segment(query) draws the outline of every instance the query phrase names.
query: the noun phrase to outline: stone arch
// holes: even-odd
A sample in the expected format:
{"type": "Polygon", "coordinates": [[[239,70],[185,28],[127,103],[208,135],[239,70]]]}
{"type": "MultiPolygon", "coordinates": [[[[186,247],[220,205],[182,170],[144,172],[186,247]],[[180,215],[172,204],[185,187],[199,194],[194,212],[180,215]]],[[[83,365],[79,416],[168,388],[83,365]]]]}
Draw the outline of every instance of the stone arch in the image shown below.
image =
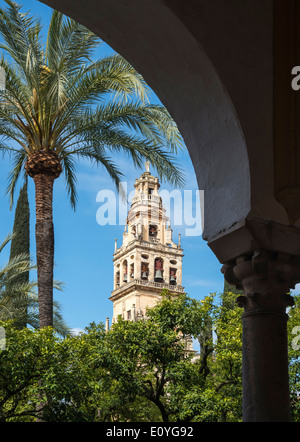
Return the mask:
{"type": "Polygon", "coordinates": [[[127,283],[129,281],[128,272],[129,271],[128,266],[128,261],[126,258],[122,263],[122,281],[123,283],[127,283]]]}
{"type": "Polygon", "coordinates": [[[115,289],[119,288],[120,284],[120,268],[118,268],[115,273],[114,289],[115,289]]]}

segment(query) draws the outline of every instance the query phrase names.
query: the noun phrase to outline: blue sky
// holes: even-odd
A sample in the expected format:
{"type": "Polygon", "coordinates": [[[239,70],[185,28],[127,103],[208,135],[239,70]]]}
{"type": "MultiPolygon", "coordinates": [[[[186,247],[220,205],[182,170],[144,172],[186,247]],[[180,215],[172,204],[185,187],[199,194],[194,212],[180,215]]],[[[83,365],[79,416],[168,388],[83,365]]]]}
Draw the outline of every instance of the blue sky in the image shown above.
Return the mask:
{"type": "MultiPolygon", "coordinates": [[[[64,282],[64,292],[55,292],[55,298],[61,305],[64,318],[71,328],[82,329],[92,322],[105,322],[106,317],[112,317],[112,304],[109,298],[113,284],[113,254],[115,237],[121,245],[124,225],[112,225],[100,226],[96,220],[96,213],[100,206],[96,199],[98,192],[107,189],[116,190],[104,169],[97,169],[87,162],[82,162],[78,168],[78,194],[79,198],[76,213],[72,210],[67,197],[63,177],[56,180],[54,190],[55,259],[55,279],[64,282]]],[[[223,288],[223,277],[220,271],[221,266],[201,236],[186,236],[185,232],[186,226],[173,226],[173,239],[176,243],[180,232],[182,236],[182,246],[184,250],[183,271],[183,285],[190,296],[200,300],[211,292],[220,292],[223,288]]],[[[14,210],[9,210],[9,199],[5,193],[8,174],[11,168],[8,157],[0,157],[0,243],[13,228],[14,210]]],[[[177,160],[183,169],[186,176],[186,189],[192,190],[193,201],[195,206],[197,185],[193,167],[187,151],[179,152],[177,160]]],[[[136,170],[126,157],[118,155],[117,161],[124,173],[129,193],[133,188],[134,181],[144,170],[136,170]]],[[[41,17],[46,30],[51,9],[35,0],[24,0],[21,4],[28,10],[41,17]]],[[[31,257],[35,262],[35,241],[34,237],[35,221],[34,186],[30,178],[29,191],[31,218],[31,257]]],[[[0,267],[7,260],[9,252],[9,247],[1,254],[0,267]]],[[[110,54],[113,50],[104,44],[101,50],[101,56],[110,54]]],[[[163,189],[173,190],[168,186],[162,184],[163,189]]],[[[153,93],[152,101],[159,102],[153,93]]],[[[0,0],[1,7],[6,5],[0,0]]]]}

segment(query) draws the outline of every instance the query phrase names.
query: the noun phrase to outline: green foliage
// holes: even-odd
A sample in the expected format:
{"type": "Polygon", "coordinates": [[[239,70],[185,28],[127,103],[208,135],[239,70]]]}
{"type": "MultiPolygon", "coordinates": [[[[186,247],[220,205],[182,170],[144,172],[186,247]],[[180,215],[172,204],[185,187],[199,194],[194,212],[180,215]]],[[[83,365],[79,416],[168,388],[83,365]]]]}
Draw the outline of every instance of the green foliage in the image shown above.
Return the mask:
{"type": "Polygon", "coordinates": [[[230,421],[241,420],[241,405],[242,391],[241,387],[242,373],[242,323],[241,319],[242,313],[242,309],[235,304],[236,293],[228,292],[221,296],[221,301],[215,315],[214,322],[216,337],[216,342],[214,351],[215,357],[214,375],[215,389],[219,396],[220,400],[219,406],[221,421],[228,420],[230,421]]]}
{"type": "MultiPolygon", "coordinates": [[[[6,348],[0,352],[0,420],[5,421],[32,421],[36,419],[49,422],[143,422],[232,422],[241,421],[241,367],[242,363],[241,340],[241,310],[232,302],[236,294],[228,292],[220,297],[214,294],[199,302],[184,295],[172,300],[168,292],[164,292],[161,303],[148,311],[148,319],[137,322],[118,320],[107,333],[102,325],[92,324],[80,335],[60,338],[49,328],[38,330],[16,330],[10,322],[1,323],[6,332],[6,348]],[[192,336],[206,348],[195,357],[187,354],[184,347],[184,336],[192,336]]],[[[292,414],[295,421],[299,420],[299,351],[293,331],[299,323],[300,310],[299,297],[295,296],[295,306],[289,310],[289,338],[292,414]]]]}
{"type": "Polygon", "coordinates": [[[288,313],[289,317],[288,324],[288,338],[289,360],[289,369],[291,400],[291,405],[292,419],[296,422],[300,422],[300,352],[300,294],[294,297],[295,305],[290,308],[288,313]]]}
{"type": "Polygon", "coordinates": [[[48,376],[49,369],[57,358],[57,342],[51,330],[47,329],[37,333],[25,328],[21,330],[15,329],[10,322],[1,322],[0,324],[5,331],[5,349],[0,352],[0,422],[12,421],[31,421],[36,416],[39,404],[43,398],[41,384],[40,380],[48,376]]]}

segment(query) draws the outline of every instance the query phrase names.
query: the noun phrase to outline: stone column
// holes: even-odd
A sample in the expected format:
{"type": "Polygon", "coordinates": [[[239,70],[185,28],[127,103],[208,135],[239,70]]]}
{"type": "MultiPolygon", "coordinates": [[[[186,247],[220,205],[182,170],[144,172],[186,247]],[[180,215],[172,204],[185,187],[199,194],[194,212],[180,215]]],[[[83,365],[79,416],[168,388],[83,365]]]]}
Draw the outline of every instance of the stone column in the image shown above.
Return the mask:
{"type": "Polygon", "coordinates": [[[109,329],[109,319],[107,316],[106,321],[105,328],[105,332],[108,333],[109,329]]]}
{"type": "Polygon", "coordinates": [[[154,282],[155,266],[155,257],[156,257],[154,253],[150,253],[149,260],[147,261],[148,263],[148,272],[149,270],[148,281],[154,282]]]}
{"type": "Polygon", "coordinates": [[[135,253],[134,264],[134,279],[141,279],[141,257],[139,253],[135,253]]]}
{"type": "Polygon", "coordinates": [[[176,281],[177,285],[182,285],[182,259],[178,259],[178,263],[176,267],[177,268],[176,275],[177,276],[176,281]]]}
{"type": "Polygon", "coordinates": [[[164,268],[163,278],[165,282],[165,283],[169,284],[170,282],[170,266],[169,261],[165,256],[164,258],[164,263],[163,270],[164,268]]]}
{"type": "Polygon", "coordinates": [[[300,259],[285,253],[279,253],[262,249],[258,249],[246,255],[241,256],[223,266],[222,271],[227,281],[238,289],[243,289],[244,295],[237,298],[238,305],[244,307],[243,324],[243,418],[245,422],[271,422],[290,421],[288,364],[287,327],[287,320],[286,307],[293,305],[293,299],[288,293],[299,279],[300,271],[300,259]]]}

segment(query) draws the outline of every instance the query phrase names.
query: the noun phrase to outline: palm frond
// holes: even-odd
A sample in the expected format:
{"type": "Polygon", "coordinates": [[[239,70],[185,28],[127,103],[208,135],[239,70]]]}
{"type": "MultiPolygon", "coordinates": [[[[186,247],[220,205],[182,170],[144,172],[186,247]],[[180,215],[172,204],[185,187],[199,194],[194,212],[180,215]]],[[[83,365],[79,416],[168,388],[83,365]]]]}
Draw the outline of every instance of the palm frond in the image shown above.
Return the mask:
{"type": "MultiPolygon", "coordinates": [[[[24,320],[26,309],[27,299],[34,289],[35,284],[30,282],[26,283],[19,283],[19,276],[36,268],[34,267],[30,261],[28,254],[21,254],[10,259],[9,262],[0,268],[0,316],[1,320],[12,319],[17,322],[24,322],[24,320]]],[[[12,239],[13,235],[8,235],[0,247],[0,254],[3,249],[12,239]]]]}
{"type": "Polygon", "coordinates": [[[73,158],[69,156],[64,156],[62,159],[63,164],[63,168],[65,176],[66,186],[72,208],[75,210],[78,197],[76,189],[76,184],[77,180],[76,175],[76,166],[75,162],[73,158]]]}
{"type": "Polygon", "coordinates": [[[11,240],[13,236],[12,234],[8,234],[1,244],[0,245],[0,254],[5,247],[11,240]]]}
{"type": "Polygon", "coordinates": [[[74,75],[86,61],[91,61],[91,57],[94,50],[97,47],[102,43],[99,37],[82,25],[57,11],[53,11],[47,37],[46,47],[45,62],[53,72],[63,72],[68,75],[74,75]]]}
{"type": "Polygon", "coordinates": [[[21,173],[22,173],[24,164],[25,164],[27,156],[25,151],[23,150],[19,150],[19,151],[14,153],[13,162],[14,166],[9,175],[8,181],[8,185],[6,191],[7,194],[9,194],[10,200],[10,208],[12,208],[14,201],[14,197],[16,186],[17,183],[21,173]]]}
{"type": "Polygon", "coordinates": [[[0,9],[0,34],[5,42],[1,46],[10,57],[0,59],[0,64],[7,72],[7,86],[5,91],[0,94],[0,136],[4,142],[0,146],[0,150],[5,151],[8,140],[16,143],[18,147],[8,149],[13,159],[13,167],[9,176],[8,191],[13,201],[15,187],[25,163],[28,155],[37,150],[44,149],[54,150],[62,162],[67,190],[72,207],[75,208],[77,200],[76,185],[76,165],[80,157],[89,159],[97,165],[105,168],[119,191],[122,174],[113,157],[124,151],[136,167],[140,168],[145,160],[149,160],[161,179],[169,181],[175,185],[182,185],[184,181],[182,172],[172,156],[183,143],[176,124],[163,106],[149,104],[148,95],[149,89],[141,75],[125,60],[118,54],[92,61],[93,50],[102,42],[97,36],[80,24],[56,11],[53,12],[48,30],[45,50],[42,49],[41,24],[27,13],[22,13],[19,5],[7,0],[8,9],[0,9]]]}
{"type": "Polygon", "coordinates": [[[146,139],[150,140],[157,145],[163,146],[173,153],[177,153],[177,148],[183,148],[183,141],[176,124],[164,107],[160,105],[145,104],[139,102],[132,102],[122,105],[115,103],[108,103],[100,106],[96,109],[95,114],[99,114],[99,122],[109,128],[119,127],[140,133],[146,139]]]}
{"type": "Polygon", "coordinates": [[[26,149],[25,142],[27,142],[27,146],[39,144],[40,139],[40,135],[38,132],[38,122],[36,114],[36,111],[33,106],[33,91],[17,74],[16,70],[13,65],[11,65],[2,57],[0,60],[0,66],[6,71],[6,85],[5,90],[0,92],[0,121],[3,125],[0,125],[0,137],[8,124],[11,131],[14,130],[15,139],[26,149]]]}
{"type": "MultiPolygon", "coordinates": [[[[101,145],[99,149],[94,143],[87,145],[81,142],[81,147],[75,150],[65,151],[64,154],[63,161],[69,161],[75,155],[79,157],[86,158],[88,159],[97,166],[103,166],[115,185],[117,191],[120,192],[120,197],[125,198],[126,196],[125,191],[122,185],[121,181],[123,174],[116,164],[113,161],[105,152],[101,147],[101,145]]],[[[75,205],[72,206],[75,208],[75,205]]],[[[70,181],[73,182],[73,180],[70,181]]]]}
{"type": "Polygon", "coordinates": [[[142,76],[122,57],[118,54],[117,54],[100,59],[92,65],[85,69],[87,74],[90,71],[95,71],[99,84],[101,84],[104,89],[112,92],[114,101],[118,101],[123,104],[127,102],[128,99],[132,100],[134,98],[140,100],[143,104],[149,101],[148,95],[149,91],[149,88],[142,76]]]}
{"type": "Polygon", "coordinates": [[[16,63],[26,78],[29,84],[34,84],[37,88],[39,83],[36,74],[39,74],[39,68],[42,62],[43,56],[40,34],[41,26],[39,20],[34,17],[29,16],[29,14],[20,12],[21,6],[16,3],[9,0],[5,0],[9,7],[6,10],[0,9],[0,34],[3,38],[6,44],[2,46],[16,63]]]}
{"type": "MultiPolygon", "coordinates": [[[[126,131],[114,128],[110,129],[107,127],[103,128],[100,126],[84,131],[85,138],[91,141],[90,142],[92,155],[95,150],[102,152],[105,151],[117,156],[118,152],[124,152],[137,168],[141,168],[146,160],[150,161],[151,165],[156,168],[158,174],[161,180],[170,182],[177,186],[182,187],[184,184],[184,177],[183,172],[174,160],[173,156],[166,152],[166,150],[151,139],[142,137],[135,133],[129,133],[126,131]]],[[[84,136],[81,141],[83,145],[84,136]]],[[[86,148],[82,150],[86,152],[86,148]]]]}
{"type": "MultiPolygon", "coordinates": [[[[95,103],[104,99],[107,94],[112,95],[113,99],[121,103],[136,94],[143,103],[147,98],[147,86],[141,76],[123,59],[118,55],[113,56],[98,60],[88,66],[82,65],[80,70],[72,77],[68,77],[68,87],[65,93],[66,101],[64,106],[58,107],[59,111],[57,113],[53,129],[58,137],[68,124],[71,118],[75,115],[79,116],[92,106],[95,103]]],[[[53,87],[53,93],[57,95],[57,91],[53,87]]]]}

